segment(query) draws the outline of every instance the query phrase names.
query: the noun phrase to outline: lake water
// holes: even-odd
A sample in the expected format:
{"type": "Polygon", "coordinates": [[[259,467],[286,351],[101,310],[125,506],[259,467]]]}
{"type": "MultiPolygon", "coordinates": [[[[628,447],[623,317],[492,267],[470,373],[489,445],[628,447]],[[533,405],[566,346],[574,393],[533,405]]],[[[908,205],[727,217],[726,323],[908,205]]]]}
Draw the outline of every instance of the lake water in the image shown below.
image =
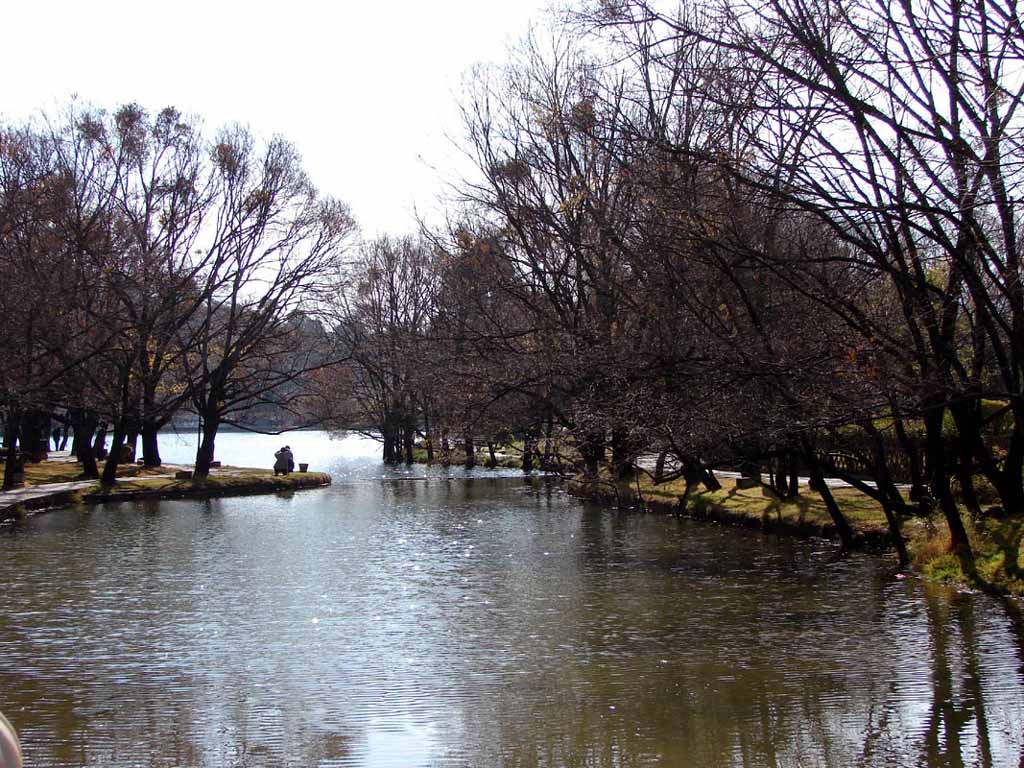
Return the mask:
{"type": "MultiPolygon", "coordinates": [[[[274,452],[285,445],[291,446],[297,462],[310,463],[310,470],[327,471],[329,466],[349,465],[353,462],[361,466],[367,461],[379,457],[381,453],[380,445],[372,440],[355,436],[333,435],[321,431],[305,430],[273,435],[234,431],[219,431],[215,444],[215,459],[226,465],[271,469],[274,465],[274,452]]],[[[193,431],[161,432],[159,443],[162,461],[171,464],[194,464],[198,443],[198,435],[193,431]]]]}
{"type": "MultiPolygon", "coordinates": [[[[568,497],[559,483],[506,471],[383,467],[371,441],[306,433],[272,438],[223,435],[217,456],[226,463],[269,466],[274,448],[288,442],[299,460],[334,474],[332,487],[280,496],[116,504],[48,513],[0,531],[0,708],[19,730],[29,766],[608,766],[1024,766],[1024,626],[1001,601],[897,577],[891,560],[864,554],[840,559],[830,542],[783,539],[669,517],[598,508],[568,497]]],[[[183,460],[163,441],[165,460],[183,460]]]]}

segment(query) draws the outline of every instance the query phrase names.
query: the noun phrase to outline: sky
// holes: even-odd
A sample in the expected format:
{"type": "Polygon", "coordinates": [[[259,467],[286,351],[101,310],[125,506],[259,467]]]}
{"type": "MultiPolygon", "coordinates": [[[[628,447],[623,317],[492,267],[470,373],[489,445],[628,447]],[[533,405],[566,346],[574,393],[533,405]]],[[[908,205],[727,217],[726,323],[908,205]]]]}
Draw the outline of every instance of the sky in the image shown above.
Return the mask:
{"type": "Polygon", "coordinates": [[[413,233],[416,213],[437,218],[446,183],[472,170],[452,142],[463,137],[457,102],[468,72],[477,63],[501,63],[511,45],[546,18],[547,0],[448,0],[386,3],[283,0],[274,3],[215,0],[112,0],[39,2],[7,0],[0,15],[7,33],[0,52],[0,121],[17,122],[42,113],[56,114],[74,96],[86,104],[107,108],[134,101],[154,112],[168,105],[200,118],[209,132],[226,123],[242,123],[264,138],[280,133],[298,146],[306,169],[321,192],[339,198],[350,206],[365,235],[413,233]]]}

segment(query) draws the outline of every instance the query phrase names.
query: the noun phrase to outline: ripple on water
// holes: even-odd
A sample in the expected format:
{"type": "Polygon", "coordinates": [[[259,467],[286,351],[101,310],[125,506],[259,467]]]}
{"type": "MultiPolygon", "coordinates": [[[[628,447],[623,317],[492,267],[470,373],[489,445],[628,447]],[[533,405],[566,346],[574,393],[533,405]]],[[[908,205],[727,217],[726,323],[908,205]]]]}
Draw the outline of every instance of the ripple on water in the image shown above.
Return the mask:
{"type": "Polygon", "coordinates": [[[1015,765],[1022,750],[1024,703],[1020,639],[996,602],[893,578],[891,564],[871,556],[840,558],[828,543],[783,540],[665,517],[596,510],[543,483],[512,477],[434,476],[415,468],[397,476],[372,465],[327,489],[295,496],[99,507],[90,514],[51,513],[0,535],[0,577],[6,585],[0,632],[0,704],[22,733],[31,765],[566,766],[944,765],[945,721],[957,712],[963,763],[988,750],[994,765],[1015,765]]]}

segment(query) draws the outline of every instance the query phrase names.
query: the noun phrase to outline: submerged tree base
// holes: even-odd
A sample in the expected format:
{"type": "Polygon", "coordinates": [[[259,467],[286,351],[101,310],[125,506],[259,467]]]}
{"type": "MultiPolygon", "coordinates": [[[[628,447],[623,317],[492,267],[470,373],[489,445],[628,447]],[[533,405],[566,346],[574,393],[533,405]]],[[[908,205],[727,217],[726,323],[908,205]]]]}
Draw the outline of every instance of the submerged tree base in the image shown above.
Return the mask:
{"type": "MultiPolygon", "coordinates": [[[[415,447],[413,451],[414,464],[447,464],[451,466],[469,466],[463,445],[451,449],[446,456],[436,450],[431,461],[427,449],[423,447],[415,447]]],[[[497,468],[518,469],[522,468],[523,461],[521,452],[511,452],[507,446],[503,446],[496,454],[494,463],[492,464],[486,448],[479,452],[472,466],[481,466],[487,468],[497,468]]]]}

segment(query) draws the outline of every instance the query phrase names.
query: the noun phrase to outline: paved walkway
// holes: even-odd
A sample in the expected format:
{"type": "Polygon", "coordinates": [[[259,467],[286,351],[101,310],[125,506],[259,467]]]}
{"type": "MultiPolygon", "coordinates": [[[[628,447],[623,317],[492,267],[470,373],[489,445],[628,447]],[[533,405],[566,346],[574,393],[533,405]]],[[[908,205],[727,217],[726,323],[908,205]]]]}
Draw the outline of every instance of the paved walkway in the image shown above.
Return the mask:
{"type": "Polygon", "coordinates": [[[11,508],[26,502],[55,497],[67,492],[90,487],[96,484],[96,480],[80,480],[82,481],[59,482],[13,489],[5,491],[0,491],[0,521],[4,518],[7,511],[11,508]]]}
{"type": "MultiPolygon", "coordinates": [[[[12,489],[7,491],[0,491],[0,522],[6,518],[6,514],[11,508],[29,502],[44,501],[43,508],[47,498],[56,498],[67,492],[88,488],[96,484],[97,480],[79,480],[75,481],[49,483],[12,489]]],[[[74,464],[78,462],[69,451],[52,451],[48,457],[48,461],[74,464]]],[[[191,466],[166,465],[169,471],[165,473],[144,475],[142,479],[159,478],[173,478],[176,472],[182,470],[192,470],[191,466]]],[[[211,475],[225,477],[237,476],[241,474],[239,468],[231,467],[211,468],[211,475]]],[[[140,479],[135,477],[118,478],[118,481],[140,479]]]]}
{"type": "MultiPolygon", "coordinates": [[[[22,487],[0,492],[0,520],[4,519],[11,508],[29,502],[34,502],[52,497],[56,498],[67,492],[88,488],[95,485],[97,480],[82,480],[51,483],[22,487]]],[[[76,460],[69,451],[54,451],[49,453],[47,461],[74,464],[76,460]]],[[[167,477],[174,477],[174,471],[166,473],[150,475],[146,475],[147,478],[167,477]]],[[[137,478],[120,478],[119,480],[131,480],[137,478]]]]}

